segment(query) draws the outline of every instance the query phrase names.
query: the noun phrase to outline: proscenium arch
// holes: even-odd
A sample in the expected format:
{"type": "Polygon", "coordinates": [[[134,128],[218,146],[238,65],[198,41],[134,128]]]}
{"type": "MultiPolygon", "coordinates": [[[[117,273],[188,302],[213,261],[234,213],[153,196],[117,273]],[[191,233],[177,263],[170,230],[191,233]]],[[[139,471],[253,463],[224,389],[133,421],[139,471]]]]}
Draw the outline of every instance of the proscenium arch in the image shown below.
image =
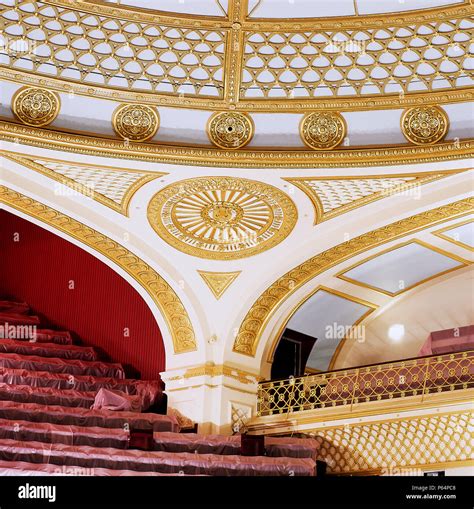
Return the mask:
{"type": "MultiPolygon", "coordinates": [[[[121,245],[107,236],[52,208],[5,186],[0,186],[0,201],[12,209],[31,217],[68,237],[74,244],[87,246],[93,256],[99,254],[111,261],[110,267],[120,274],[117,267],[130,276],[138,284],[134,287],[141,295],[146,294],[152,299],[165,322],[173,345],[174,354],[180,354],[197,350],[196,336],[191,321],[183,304],[169,284],[156,271],[137,256],[121,245]]],[[[163,335],[166,350],[166,335],[163,335]]]]}
{"type": "Polygon", "coordinates": [[[304,285],[318,275],[352,257],[385,243],[426,228],[472,212],[474,205],[474,198],[467,198],[420,213],[395,222],[349,240],[318,254],[294,268],[279,278],[264,291],[254,303],[243,320],[233,345],[233,351],[248,356],[255,357],[260,340],[269,321],[285,300],[304,285]]]}

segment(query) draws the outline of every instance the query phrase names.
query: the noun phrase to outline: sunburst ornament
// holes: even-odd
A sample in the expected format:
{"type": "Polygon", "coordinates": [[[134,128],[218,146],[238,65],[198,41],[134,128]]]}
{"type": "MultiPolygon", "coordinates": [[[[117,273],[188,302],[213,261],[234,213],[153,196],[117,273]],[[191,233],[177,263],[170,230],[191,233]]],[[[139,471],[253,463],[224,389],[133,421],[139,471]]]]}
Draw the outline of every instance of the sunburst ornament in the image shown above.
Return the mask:
{"type": "Polygon", "coordinates": [[[297,219],[297,209],[288,196],[282,191],[272,186],[256,181],[230,177],[202,177],[177,182],[168,186],[156,194],[150,202],[148,209],[148,220],[160,237],[175,248],[188,254],[204,258],[228,260],[246,257],[267,250],[280,242],[292,231],[297,219]]]}

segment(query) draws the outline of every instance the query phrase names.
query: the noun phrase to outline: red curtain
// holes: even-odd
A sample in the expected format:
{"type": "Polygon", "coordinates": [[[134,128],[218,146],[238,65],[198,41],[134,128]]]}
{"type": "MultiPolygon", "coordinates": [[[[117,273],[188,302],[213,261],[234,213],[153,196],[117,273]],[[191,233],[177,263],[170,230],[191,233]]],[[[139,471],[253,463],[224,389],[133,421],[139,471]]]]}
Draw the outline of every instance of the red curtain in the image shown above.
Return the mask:
{"type": "Polygon", "coordinates": [[[99,347],[107,353],[113,361],[131,365],[141,373],[143,379],[159,379],[159,372],[165,370],[165,354],[161,333],[151,311],[136,290],[111,268],[81,248],[46,230],[6,211],[0,211],[1,262],[0,267],[0,298],[29,302],[33,312],[42,318],[42,326],[48,325],[56,328],[69,330],[87,345],[99,347]]]}

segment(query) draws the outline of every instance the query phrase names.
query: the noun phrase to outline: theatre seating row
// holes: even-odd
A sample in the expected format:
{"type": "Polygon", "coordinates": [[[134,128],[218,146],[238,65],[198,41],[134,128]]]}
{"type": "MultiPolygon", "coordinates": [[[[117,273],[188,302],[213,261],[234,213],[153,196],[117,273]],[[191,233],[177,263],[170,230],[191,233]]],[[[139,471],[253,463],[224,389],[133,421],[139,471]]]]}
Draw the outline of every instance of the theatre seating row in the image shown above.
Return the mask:
{"type": "Polygon", "coordinates": [[[56,331],[42,327],[40,319],[29,314],[29,306],[24,303],[0,301],[0,325],[35,326],[37,332],[33,342],[21,337],[0,339],[0,475],[124,475],[315,475],[315,462],[318,443],[313,440],[274,438],[265,440],[265,456],[241,456],[240,436],[227,437],[214,435],[206,436],[190,433],[181,433],[176,417],[145,411],[161,400],[161,382],[127,379],[121,364],[104,361],[94,348],[73,344],[71,336],[67,331],[56,331]],[[119,405],[107,405],[114,402],[114,398],[130,404],[135,411],[121,410],[119,405]],[[142,437],[147,445],[143,451],[133,447],[143,447],[142,437]]]}

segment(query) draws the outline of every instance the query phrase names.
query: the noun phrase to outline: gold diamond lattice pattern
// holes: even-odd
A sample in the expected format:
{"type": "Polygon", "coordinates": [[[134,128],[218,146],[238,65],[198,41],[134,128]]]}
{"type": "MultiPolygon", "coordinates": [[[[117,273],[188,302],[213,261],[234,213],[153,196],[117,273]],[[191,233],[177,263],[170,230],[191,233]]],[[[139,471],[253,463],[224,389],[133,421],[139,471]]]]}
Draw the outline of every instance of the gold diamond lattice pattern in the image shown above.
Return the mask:
{"type": "Polygon", "coordinates": [[[156,194],[152,199],[148,211],[148,218],[152,226],[163,239],[176,248],[189,254],[206,258],[228,259],[245,257],[265,250],[279,243],[290,233],[297,219],[296,207],[284,192],[272,186],[252,180],[227,177],[203,177],[178,182],[169,186],[156,194]]]}

